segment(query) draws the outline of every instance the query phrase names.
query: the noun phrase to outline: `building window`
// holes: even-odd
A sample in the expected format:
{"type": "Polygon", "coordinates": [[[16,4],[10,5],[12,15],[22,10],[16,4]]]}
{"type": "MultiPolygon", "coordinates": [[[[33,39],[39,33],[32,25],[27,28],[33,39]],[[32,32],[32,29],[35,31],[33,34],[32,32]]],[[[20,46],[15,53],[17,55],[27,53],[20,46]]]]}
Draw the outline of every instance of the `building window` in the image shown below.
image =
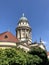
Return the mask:
{"type": "Polygon", "coordinates": [[[24,22],[23,23],[24,25],[24,22]]]}
{"type": "Polygon", "coordinates": [[[19,25],[20,27],[20,22],[19,25]]]}
{"type": "Polygon", "coordinates": [[[8,36],[6,34],[4,38],[8,38],[8,36]]]}

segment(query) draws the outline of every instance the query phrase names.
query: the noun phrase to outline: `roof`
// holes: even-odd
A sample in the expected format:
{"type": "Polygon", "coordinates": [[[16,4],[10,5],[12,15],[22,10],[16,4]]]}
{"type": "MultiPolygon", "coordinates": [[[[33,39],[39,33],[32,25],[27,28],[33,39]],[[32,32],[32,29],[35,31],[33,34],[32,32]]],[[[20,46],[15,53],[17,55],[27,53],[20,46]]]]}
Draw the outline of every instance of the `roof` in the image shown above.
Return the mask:
{"type": "Polygon", "coordinates": [[[25,17],[21,17],[20,20],[26,20],[27,22],[27,18],[25,17]]]}
{"type": "Polygon", "coordinates": [[[23,13],[21,18],[19,20],[18,24],[22,22],[26,22],[29,23],[27,17],[24,16],[24,13],[23,13]]]}
{"type": "Polygon", "coordinates": [[[16,42],[14,43],[18,42],[18,40],[12,33],[7,31],[8,32],[4,32],[0,34],[0,42],[16,42]]]}
{"type": "Polygon", "coordinates": [[[27,19],[24,15],[24,13],[23,13],[21,18],[19,19],[22,20],[27,20],[27,19]]]}

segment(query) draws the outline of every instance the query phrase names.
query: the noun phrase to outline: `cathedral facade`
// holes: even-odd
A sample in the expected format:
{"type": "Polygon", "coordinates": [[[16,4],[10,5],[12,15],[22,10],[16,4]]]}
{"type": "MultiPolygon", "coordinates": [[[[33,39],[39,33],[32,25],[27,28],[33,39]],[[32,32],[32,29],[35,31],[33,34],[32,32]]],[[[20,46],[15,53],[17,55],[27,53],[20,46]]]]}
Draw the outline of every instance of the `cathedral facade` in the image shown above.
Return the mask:
{"type": "Polygon", "coordinates": [[[27,41],[27,40],[31,42],[29,43],[32,43],[31,32],[32,30],[29,24],[28,19],[23,15],[25,14],[23,14],[18,23],[18,25],[16,29],[16,38],[18,38],[20,42],[21,41],[27,41]]]}
{"type": "Polygon", "coordinates": [[[45,47],[41,39],[39,43],[35,42],[37,43],[33,43],[32,40],[32,28],[30,27],[28,19],[24,16],[24,12],[22,16],[19,20],[18,23],[18,24],[15,30],[16,30],[16,36],[14,36],[11,32],[7,31],[0,34],[0,48],[6,48],[15,47],[24,49],[25,52],[26,50],[26,52],[30,50],[30,48],[34,46],[38,46],[43,49],[45,50],[45,47]]]}

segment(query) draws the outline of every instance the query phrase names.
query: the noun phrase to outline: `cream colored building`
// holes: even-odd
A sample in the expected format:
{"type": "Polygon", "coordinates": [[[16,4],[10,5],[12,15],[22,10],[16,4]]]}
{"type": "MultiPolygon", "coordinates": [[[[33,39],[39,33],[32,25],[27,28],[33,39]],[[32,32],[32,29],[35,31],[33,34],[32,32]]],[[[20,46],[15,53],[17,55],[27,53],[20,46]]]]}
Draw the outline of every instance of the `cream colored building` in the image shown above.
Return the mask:
{"type": "Polygon", "coordinates": [[[23,49],[25,50],[23,51],[27,51],[26,52],[30,50],[31,47],[38,46],[43,49],[46,50],[46,49],[42,41],[39,43],[34,44],[36,43],[32,43],[32,30],[29,24],[29,23],[28,19],[24,16],[24,13],[23,13],[21,18],[19,19],[18,24],[16,28],[16,36],[15,36],[10,32],[8,31],[0,34],[0,48],[4,48],[15,47],[17,46],[18,49],[19,47],[23,49]]]}
{"type": "Polygon", "coordinates": [[[42,41],[38,44],[39,43],[34,44],[33,42],[32,44],[32,30],[29,24],[29,23],[28,19],[24,16],[24,13],[23,13],[21,18],[19,19],[18,24],[16,28],[16,38],[18,38],[19,42],[18,47],[22,48],[27,51],[29,51],[31,47],[36,46],[38,46],[43,49],[46,50],[46,49],[42,41]]]}
{"type": "Polygon", "coordinates": [[[32,42],[32,37],[31,39],[32,34],[31,36],[31,31],[32,31],[30,26],[29,23],[28,19],[24,16],[24,13],[21,18],[19,20],[18,25],[16,29],[16,36],[19,40],[20,41],[28,41],[26,40],[30,41],[31,44],[32,42]]]}

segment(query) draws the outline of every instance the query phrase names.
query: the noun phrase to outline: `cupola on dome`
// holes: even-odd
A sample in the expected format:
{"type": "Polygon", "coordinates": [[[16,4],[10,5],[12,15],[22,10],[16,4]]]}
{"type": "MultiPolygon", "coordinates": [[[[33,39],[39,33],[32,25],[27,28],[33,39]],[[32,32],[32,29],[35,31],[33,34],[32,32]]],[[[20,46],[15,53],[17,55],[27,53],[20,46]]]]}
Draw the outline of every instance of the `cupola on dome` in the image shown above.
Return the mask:
{"type": "Polygon", "coordinates": [[[26,20],[27,22],[27,18],[23,15],[25,14],[23,13],[21,18],[19,19],[22,20],[26,20]]]}
{"type": "Polygon", "coordinates": [[[31,27],[29,25],[28,19],[24,16],[24,13],[23,13],[21,18],[20,18],[18,23],[18,27],[23,27],[21,26],[25,27],[23,26],[27,27],[31,27]]]}

